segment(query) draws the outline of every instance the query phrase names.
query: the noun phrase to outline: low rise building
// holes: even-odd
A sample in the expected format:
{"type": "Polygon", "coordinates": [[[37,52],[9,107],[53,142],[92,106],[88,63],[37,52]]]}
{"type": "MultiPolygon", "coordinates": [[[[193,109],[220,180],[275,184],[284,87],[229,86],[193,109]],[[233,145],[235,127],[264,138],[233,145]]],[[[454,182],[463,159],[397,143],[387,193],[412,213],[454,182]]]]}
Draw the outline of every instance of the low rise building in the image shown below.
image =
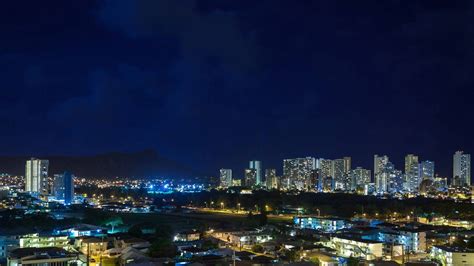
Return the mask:
{"type": "Polygon", "coordinates": [[[474,266],[474,250],[465,248],[445,246],[433,246],[430,253],[430,257],[434,260],[440,262],[444,266],[474,266]]]}
{"type": "Polygon", "coordinates": [[[75,248],[84,254],[91,256],[98,256],[105,252],[108,248],[107,249],[109,240],[105,238],[89,237],[80,237],[75,239],[75,243],[74,244],[75,248]]]}
{"type": "Polygon", "coordinates": [[[426,251],[426,232],[421,230],[405,228],[401,228],[394,231],[385,231],[379,232],[378,240],[383,242],[388,243],[403,245],[405,252],[422,252],[426,251]]]}
{"type": "Polygon", "coordinates": [[[174,242],[189,241],[195,241],[200,240],[200,232],[196,230],[190,230],[186,231],[182,231],[176,234],[173,239],[174,242]]]}
{"type": "Polygon", "coordinates": [[[333,232],[351,227],[349,221],[339,218],[332,218],[309,216],[296,216],[293,220],[296,227],[303,229],[310,229],[319,230],[325,232],[333,232]]]}
{"type": "Polygon", "coordinates": [[[330,243],[330,247],[336,250],[337,255],[345,257],[352,257],[361,258],[367,260],[372,260],[381,259],[383,256],[383,252],[384,244],[383,242],[364,239],[350,237],[344,236],[337,236],[331,238],[330,243]]]}
{"type": "Polygon", "coordinates": [[[61,248],[55,247],[44,247],[42,248],[19,248],[11,251],[8,257],[7,262],[7,266],[20,266],[24,265],[39,266],[37,265],[46,266],[65,266],[73,264],[80,265],[84,264],[78,259],[78,255],[67,251],[61,248]]]}
{"type": "Polygon", "coordinates": [[[212,233],[212,236],[220,240],[231,244],[238,247],[244,248],[248,248],[256,244],[264,243],[273,239],[270,234],[261,231],[255,230],[250,230],[248,231],[217,231],[212,233]]]}
{"type": "Polygon", "coordinates": [[[6,260],[8,253],[12,250],[20,247],[20,239],[19,241],[20,236],[16,235],[12,234],[14,235],[0,235],[0,263],[1,265],[2,261],[6,260]]]}
{"type": "Polygon", "coordinates": [[[21,248],[32,248],[53,247],[58,247],[62,248],[69,249],[69,241],[67,235],[41,235],[36,233],[32,234],[24,235],[19,238],[19,243],[21,248]]]}

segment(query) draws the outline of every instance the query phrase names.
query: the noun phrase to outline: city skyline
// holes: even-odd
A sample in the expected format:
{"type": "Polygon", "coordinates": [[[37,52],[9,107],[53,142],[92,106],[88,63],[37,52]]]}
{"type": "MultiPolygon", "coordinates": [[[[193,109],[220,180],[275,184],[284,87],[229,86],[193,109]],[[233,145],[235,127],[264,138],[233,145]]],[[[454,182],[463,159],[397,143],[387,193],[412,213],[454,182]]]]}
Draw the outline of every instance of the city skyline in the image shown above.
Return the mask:
{"type": "MultiPolygon", "coordinates": [[[[438,172],[438,165],[440,164],[421,156],[410,153],[405,155],[403,158],[403,163],[397,164],[392,163],[390,156],[384,155],[379,156],[376,154],[372,155],[382,159],[393,164],[395,168],[403,171],[403,173],[410,173],[412,167],[415,167],[416,174],[416,178],[422,180],[429,176],[432,180],[435,176],[445,177],[449,179],[453,178],[455,175],[455,161],[454,157],[458,154],[465,156],[465,160],[470,162],[471,154],[463,151],[457,151],[451,155],[451,161],[448,163],[444,163],[451,166],[451,174],[443,175],[438,172]],[[412,156],[416,159],[412,162],[412,156]]],[[[329,161],[330,165],[328,171],[332,173],[334,172],[334,166],[333,162],[339,160],[343,162],[348,159],[349,168],[355,169],[357,168],[368,169],[373,172],[372,178],[373,176],[374,178],[377,172],[376,159],[373,157],[373,164],[369,167],[356,163],[351,163],[354,161],[351,156],[346,156],[339,158],[330,159],[326,157],[311,156],[307,157],[294,157],[298,159],[309,158],[315,158],[315,167],[322,170],[324,167],[320,165],[322,161],[329,161]]],[[[280,168],[276,167],[273,165],[267,167],[263,160],[258,161],[260,165],[264,165],[262,172],[266,169],[278,169],[276,174],[280,173],[281,176],[283,176],[285,160],[291,160],[291,158],[282,158],[283,164],[280,162],[280,168]]],[[[468,163],[469,172],[466,172],[465,175],[472,179],[471,163],[468,163]]],[[[246,167],[237,167],[232,169],[243,169],[246,167]]],[[[346,167],[344,163],[342,167],[346,167]]]]}
{"type": "Polygon", "coordinates": [[[245,169],[243,178],[236,176],[228,180],[229,175],[222,171],[233,171],[229,169],[221,169],[218,188],[223,189],[229,188],[229,184],[236,186],[243,186],[253,189],[260,189],[286,191],[329,192],[341,192],[383,196],[389,195],[393,197],[415,196],[444,193],[448,191],[462,191],[471,190],[471,155],[457,150],[453,156],[452,164],[453,168],[453,176],[439,176],[435,170],[436,163],[413,154],[408,154],[404,157],[405,161],[403,170],[397,169],[388,156],[374,154],[373,169],[365,169],[359,166],[352,167],[352,158],[348,156],[338,159],[330,159],[310,157],[304,157],[288,159],[283,159],[281,176],[277,173],[276,169],[265,169],[265,180],[257,183],[257,168],[261,169],[262,161],[250,161],[250,167],[256,168],[245,169]]]}

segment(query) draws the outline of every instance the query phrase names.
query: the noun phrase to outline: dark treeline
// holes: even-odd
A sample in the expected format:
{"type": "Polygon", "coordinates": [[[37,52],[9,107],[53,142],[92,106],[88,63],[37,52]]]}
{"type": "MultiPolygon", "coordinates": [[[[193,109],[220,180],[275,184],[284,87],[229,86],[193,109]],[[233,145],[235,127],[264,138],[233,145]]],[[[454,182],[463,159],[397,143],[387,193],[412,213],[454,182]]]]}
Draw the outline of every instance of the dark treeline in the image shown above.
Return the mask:
{"type": "Polygon", "coordinates": [[[351,217],[356,214],[360,215],[364,213],[370,216],[378,215],[380,217],[396,214],[401,215],[433,215],[437,214],[446,216],[450,218],[468,219],[473,221],[474,217],[474,204],[456,202],[449,200],[441,200],[425,198],[421,197],[401,200],[395,199],[383,199],[372,196],[363,196],[354,194],[332,193],[308,193],[292,194],[279,191],[265,191],[263,190],[255,191],[251,194],[230,193],[225,191],[212,190],[198,193],[178,193],[160,196],[154,201],[158,205],[169,204],[172,198],[174,204],[183,206],[192,204],[193,206],[222,208],[221,202],[226,208],[239,208],[249,210],[262,210],[265,208],[273,212],[279,212],[286,206],[299,207],[303,207],[306,214],[315,214],[319,211],[322,215],[327,215],[343,217],[351,217]]]}

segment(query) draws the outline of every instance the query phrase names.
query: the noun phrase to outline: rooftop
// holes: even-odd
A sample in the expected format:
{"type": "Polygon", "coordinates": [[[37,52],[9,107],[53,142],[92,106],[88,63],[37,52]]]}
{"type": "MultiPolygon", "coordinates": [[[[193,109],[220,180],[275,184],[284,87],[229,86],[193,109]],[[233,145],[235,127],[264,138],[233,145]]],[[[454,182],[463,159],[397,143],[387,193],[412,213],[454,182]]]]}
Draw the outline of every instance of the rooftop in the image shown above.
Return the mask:
{"type": "MultiPolygon", "coordinates": [[[[74,255],[61,248],[55,247],[45,247],[43,248],[21,248],[15,249],[10,252],[9,257],[15,259],[19,259],[31,256],[35,256],[34,259],[45,258],[56,258],[69,257],[74,255]]],[[[34,258],[29,258],[32,259],[34,258]]]]}
{"type": "Polygon", "coordinates": [[[456,253],[474,253],[474,249],[469,249],[464,247],[454,246],[441,246],[437,245],[433,247],[435,247],[439,249],[443,250],[447,252],[456,253]]]}

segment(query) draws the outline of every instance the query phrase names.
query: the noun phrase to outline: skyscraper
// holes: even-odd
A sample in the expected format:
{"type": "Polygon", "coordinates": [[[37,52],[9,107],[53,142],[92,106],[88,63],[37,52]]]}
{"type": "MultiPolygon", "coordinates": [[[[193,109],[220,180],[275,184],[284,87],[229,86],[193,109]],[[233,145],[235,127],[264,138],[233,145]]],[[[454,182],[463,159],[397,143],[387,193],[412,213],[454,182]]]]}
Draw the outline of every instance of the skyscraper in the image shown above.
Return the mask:
{"type": "Polygon", "coordinates": [[[260,185],[261,184],[263,180],[262,179],[262,174],[261,161],[256,161],[254,160],[249,162],[249,169],[255,169],[256,173],[256,185],[260,185]]]}
{"type": "Polygon", "coordinates": [[[470,154],[466,154],[462,151],[457,151],[453,156],[453,179],[459,179],[460,184],[463,186],[470,186],[471,184],[471,158],[470,154]]]}
{"type": "Polygon", "coordinates": [[[435,162],[426,160],[421,162],[421,178],[422,180],[426,180],[428,179],[432,181],[434,180],[435,174],[435,162]]]}
{"type": "Polygon", "coordinates": [[[332,191],[334,190],[333,181],[333,164],[332,160],[321,158],[317,160],[316,167],[319,171],[317,172],[319,173],[318,178],[319,189],[326,191],[332,191]]]}
{"type": "Polygon", "coordinates": [[[387,180],[388,184],[387,185],[387,189],[389,193],[400,193],[404,191],[404,176],[402,171],[400,170],[395,169],[394,165],[392,163],[388,163],[386,168],[385,171],[387,175],[387,180]]]}
{"type": "Polygon", "coordinates": [[[415,163],[411,163],[410,167],[406,173],[405,174],[405,189],[409,191],[410,192],[414,193],[418,192],[419,186],[422,180],[421,175],[421,164],[415,163]]]}
{"type": "Polygon", "coordinates": [[[48,176],[49,160],[43,160],[32,158],[26,161],[25,172],[25,183],[26,185],[25,190],[28,192],[33,192],[38,193],[44,195],[48,194],[49,187],[48,184],[48,176]]]}
{"type": "Polygon", "coordinates": [[[232,186],[232,169],[220,169],[220,185],[222,188],[226,188],[232,186]]]}
{"type": "Polygon", "coordinates": [[[371,171],[367,169],[364,169],[360,167],[355,168],[357,169],[352,170],[352,189],[354,190],[359,189],[363,189],[365,186],[366,185],[370,183],[371,177],[371,171]]]}
{"type": "Polygon", "coordinates": [[[374,155],[374,173],[375,189],[377,193],[382,194],[386,192],[387,192],[388,177],[386,169],[385,169],[388,163],[389,163],[389,159],[387,155],[382,156],[374,155]]]}
{"type": "Polygon", "coordinates": [[[285,159],[283,163],[283,172],[286,182],[289,182],[286,184],[286,189],[292,189],[303,190],[314,189],[311,187],[316,164],[316,160],[312,157],[307,157],[305,158],[285,159]]]}
{"type": "Polygon", "coordinates": [[[417,191],[421,182],[421,176],[420,172],[421,170],[421,166],[419,165],[418,156],[411,154],[407,154],[405,157],[405,189],[406,189],[410,192],[417,192],[417,191]]]}
{"type": "Polygon", "coordinates": [[[336,189],[345,190],[350,190],[351,188],[351,180],[350,176],[351,164],[351,157],[345,157],[342,159],[336,159],[331,162],[333,162],[332,167],[332,174],[330,174],[334,177],[336,189]]]}
{"type": "Polygon", "coordinates": [[[265,175],[266,185],[267,189],[278,189],[278,180],[276,174],[276,169],[266,169],[265,171],[265,175]]]}
{"type": "Polygon", "coordinates": [[[246,186],[251,187],[256,186],[257,177],[257,173],[256,169],[252,168],[253,169],[245,169],[244,172],[244,181],[246,186]]]}
{"type": "Polygon", "coordinates": [[[405,173],[411,172],[410,171],[411,169],[413,164],[418,164],[418,156],[411,154],[409,154],[405,156],[405,173]]]}
{"type": "Polygon", "coordinates": [[[64,200],[64,204],[68,204],[72,203],[74,196],[74,189],[73,176],[69,171],[68,173],[67,171],[62,174],[58,174],[54,176],[54,181],[53,185],[52,194],[59,200],[64,200]]]}

